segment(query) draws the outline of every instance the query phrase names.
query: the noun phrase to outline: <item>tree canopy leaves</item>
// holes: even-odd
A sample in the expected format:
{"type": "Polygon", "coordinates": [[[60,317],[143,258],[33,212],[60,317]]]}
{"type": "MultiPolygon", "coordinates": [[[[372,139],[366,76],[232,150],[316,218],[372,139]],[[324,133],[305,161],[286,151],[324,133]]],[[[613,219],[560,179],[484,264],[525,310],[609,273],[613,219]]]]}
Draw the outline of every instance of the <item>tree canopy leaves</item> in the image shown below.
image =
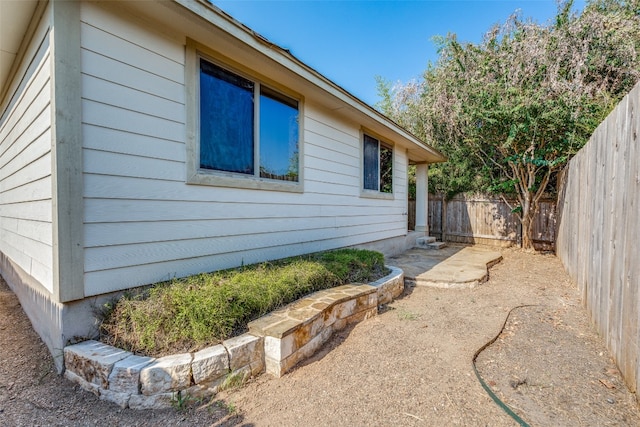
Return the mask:
{"type": "Polygon", "coordinates": [[[494,192],[515,197],[519,204],[513,207],[523,223],[524,247],[530,246],[530,221],[537,207],[538,200],[548,188],[555,175],[586,142],[596,127],[640,77],[640,0],[595,0],[589,2],[581,13],[572,12],[572,1],[560,2],[555,20],[542,25],[514,14],[503,24],[490,29],[479,44],[460,42],[454,34],[436,38],[440,58],[424,72],[423,79],[392,87],[388,82],[379,81],[379,90],[382,100],[378,106],[388,115],[443,152],[450,159],[447,163],[430,167],[430,190],[445,193],[449,196],[468,191],[494,192]]]}

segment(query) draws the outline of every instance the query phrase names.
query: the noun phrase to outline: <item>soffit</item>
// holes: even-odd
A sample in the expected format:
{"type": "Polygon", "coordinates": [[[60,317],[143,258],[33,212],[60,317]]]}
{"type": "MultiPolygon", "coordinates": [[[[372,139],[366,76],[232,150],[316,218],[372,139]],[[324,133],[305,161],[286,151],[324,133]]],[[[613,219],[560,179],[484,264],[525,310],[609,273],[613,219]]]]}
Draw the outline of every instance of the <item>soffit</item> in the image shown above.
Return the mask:
{"type": "Polygon", "coordinates": [[[30,22],[38,4],[38,0],[2,0],[0,3],[0,94],[4,93],[9,80],[12,67],[17,58],[20,47],[29,27],[30,22]]]}

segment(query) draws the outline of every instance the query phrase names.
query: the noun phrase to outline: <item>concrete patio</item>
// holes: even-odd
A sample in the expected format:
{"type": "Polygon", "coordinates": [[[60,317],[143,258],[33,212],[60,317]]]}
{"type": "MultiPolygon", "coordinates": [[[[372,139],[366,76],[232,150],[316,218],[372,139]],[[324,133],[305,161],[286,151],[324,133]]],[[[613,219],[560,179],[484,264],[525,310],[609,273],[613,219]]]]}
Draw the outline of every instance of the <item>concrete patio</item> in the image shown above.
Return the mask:
{"type": "Polygon", "coordinates": [[[485,247],[456,245],[437,250],[415,248],[396,256],[387,259],[387,264],[401,268],[404,272],[406,281],[413,282],[418,286],[426,286],[451,289],[462,288],[472,288],[488,280],[488,269],[502,260],[502,255],[498,252],[485,247]]]}

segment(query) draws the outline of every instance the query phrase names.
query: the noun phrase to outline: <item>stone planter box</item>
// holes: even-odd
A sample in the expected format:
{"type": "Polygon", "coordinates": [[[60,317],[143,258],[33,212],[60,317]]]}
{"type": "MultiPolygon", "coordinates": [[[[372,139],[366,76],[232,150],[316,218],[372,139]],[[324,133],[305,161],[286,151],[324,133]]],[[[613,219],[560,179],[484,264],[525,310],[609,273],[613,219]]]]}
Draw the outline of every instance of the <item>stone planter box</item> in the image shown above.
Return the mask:
{"type": "Polygon", "coordinates": [[[314,354],[331,336],[336,331],[351,323],[355,323],[376,315],[379,305],[386,304],[401,294],[404,288],[404,272],[398,268],[388,267],[392,273],[377,281],[369,284],[351,284],[317,292],[254,321],[249,324],[249,333],[224,341],[220,344],[192,353],[186,353],[157,358],[144,357],[92,340],[64,347],[65,377],[101,398],[115,403],[124,408],[145,409],[169,407],[180,394],[198,398],[212,396],[228,381],[239,379],[244,381],[265,371],[279,378],[298,363],[314,354]]]}
{"type": "Polygon", "coordinates": [[[316,292],[282,309],[249,323],[249,333],[264,338],[266,371],[276,377],[280,377],[299,362],[309,357],[330,338],[334,331],[343,329],[347,324],[361,321],[377,314],[377,289],[369,285],[351,284],[316,292]]]}
{"type": "Polygon", "coordinates": [[[227,340],[220,344],[192,353],[177,354],[159,358],[142,357],[96,341],[91,340],[64,347],[65,377],[101,398],[115,403],[124,408],[128,407],[136,409],[159,408],[171,406],[172,400],[176,399],[178,393],[184,393],[193,397],[205,397],[215,395],[222,384],[232,378],[240,376],[243,381],[249,377],[257,375],[264,370],[263,339],[249,334],[246,334],[227,340]]]}

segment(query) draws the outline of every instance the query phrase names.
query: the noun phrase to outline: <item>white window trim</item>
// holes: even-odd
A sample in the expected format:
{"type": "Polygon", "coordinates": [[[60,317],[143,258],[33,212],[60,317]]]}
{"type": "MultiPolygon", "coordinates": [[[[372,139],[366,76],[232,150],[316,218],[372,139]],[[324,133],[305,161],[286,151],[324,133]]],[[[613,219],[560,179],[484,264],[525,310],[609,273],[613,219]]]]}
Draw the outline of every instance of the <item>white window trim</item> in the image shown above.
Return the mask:
{"type": "MultiPolygon", "coordinates": [[[[302,96],[290,92],[276,84],[272,84],[260,78],[237,64],[232,64],[204,45],[187,38],[186,49],[185,80],[186,102],[186,156],[187,184],[237,188],[300,193],[304,192],[304,166],[303,162],[304,154],[303,100],[302,96]],[[200,57],[242,77],[249,79],[256,84],[255,90],[259,91],[262,84],[291,98],[298,102],[298,181],[282,181],[262,178],[258,175],[248,175],[230,172],[212,170],[200,168],[200,148],[199,75],[200,71],[199,64],[200,57]]],[[[254,102],[255,133],[259,135],[259,104],[254,102]]],[[[254,169],[259,172],[259,146],[254,142],[254,169]]]]}
{"type": "MultiPolygon", "coordinates": [[[[378,135],[374,132],[369,131],[365,129],[361,129],[360,134],[360,197],[365,198],[391,200],[395,200],[395,190],[396,181],[395,177],[396,163],[396,146],[378,135]],[[391,147],[392,153],[392,192],[390,193],[381,192],[380,190],[372,190],[364,188],[364,136],[365,134],[378,140],[379,144],[383,144],[391,147]]],[[[380,157],[378,152],[378,164],[380,161],[380,157]]],[[[379,174],[380,172],[380,165],[378,165],[379,174]]],[[[380,182],[378,182],[378,186],[380,186],[380,182]]]]}

